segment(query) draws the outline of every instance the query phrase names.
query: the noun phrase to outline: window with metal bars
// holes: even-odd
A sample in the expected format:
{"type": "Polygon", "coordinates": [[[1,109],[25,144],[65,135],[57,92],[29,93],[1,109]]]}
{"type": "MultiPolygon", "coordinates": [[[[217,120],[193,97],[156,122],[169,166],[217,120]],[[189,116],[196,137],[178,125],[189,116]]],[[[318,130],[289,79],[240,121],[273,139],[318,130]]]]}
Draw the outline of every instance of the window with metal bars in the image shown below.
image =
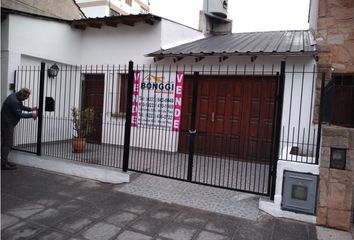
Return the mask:
{"type": "Polygon", "coordinates": [[[324,121],[334,125],[349,127],[354,128],[354,74],[334,74],[332,79],[327,85],[324,92],[324,121]]]}

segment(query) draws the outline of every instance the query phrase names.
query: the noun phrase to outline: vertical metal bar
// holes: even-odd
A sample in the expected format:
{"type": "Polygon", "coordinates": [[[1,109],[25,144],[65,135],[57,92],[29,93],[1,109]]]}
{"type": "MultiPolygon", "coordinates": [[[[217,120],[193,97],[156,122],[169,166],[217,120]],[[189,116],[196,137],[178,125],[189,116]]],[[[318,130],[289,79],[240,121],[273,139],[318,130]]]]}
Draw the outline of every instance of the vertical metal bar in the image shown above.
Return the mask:
{"type": "MultiPolygon", "coordinates": [[[[289,141],[290,132],[292,115],[293,96],[294,84],[295,66],[296,65],[293,65],[292,72],[291,86],[290,91],[289,108],[289,116],[288,121],[287,134],[286,147],[290,146],[289,141]]],[[[286,159],[283,160],[288,160],[288,155],[286,155],[286,159]]],[[[285,141],[284,137],[283,139],[283,143],[285,141]]],[[[291,145],[293,145],[293,141],[292,140],[291,145]]]]}
{"type": "MultiPolygon", "coordinates": [[[[248,145],[247,146],[248,137],[246,140],[245,134],[241,134],[240,137],[241,142],[242,140],[242,156],[240,157],[241,152],[239,152],[238,157],[241,160],[237,162],[239,163],[241,162],[239,178],[239,188],[244,189],[246,188],[242,185],[242,178],[246,179],[248,161],[246,161],[247,155],[246,153],[248,145]],[[246,163],[246,170],[244,170],[244,166],[246,163]],[[245,174],[243,173],[246,172],[245,174]]],[[[243,86],[241,96],[242,101],[246,101],[243,99],[247,99],[248,93],[248,86],[244,83],[248,80],[246,79],[247,71],[247,67],[245,64],[243,68],[242,83],[243,86]]],[[[244,118],[247,118],[246,113],[247,115],[247,111],[245,106],[241,106],[241,116],[239,126],[241,130],[242,128],[242,123],[244,118]]],[[[238,179],[238,175],[236,179],[237,181],[238,179]]],[[[237,171],[235,172],[238,172],[238,168],[237,171]]]]}
{"type": "Polygon", "coordinates": [[[41,156],[41,149],[42,133],[43,115],[43,105],[44,91],[44,87],[45,69],[45,63],[41,61],[40,79],[39,98],[39,104],[37,114],[38,112],[38,119],[37,138],[37,149],[36,154],[39,156],[41,156]]]}
{"type": "MultiPolygon", "coordinates": [[[[311,103],[309,115],[310,115],[309,123],[308,128],[307,148],[306,155],[306,159],[308,163],[309,154],[309,150],[311,145],[310,142],[310,137],[311,131],[310,133],[312,121],[313,117],[313,114],[311,117],[311,115],[313,111],[314,104],[313,100],[315,84],[315,75],[316,65],[313,66],[312,76],[312,80],[311,95],[311,103]]],[[[312,155],[313,157],[313,154],[312,155]]]]}
{"type": "Polygon", "coordinates": [[[322,117],[323,109],[324,88],[325,78],[325,74],[323,71],[322,75],[321,86],[321,91],[319,111],[318,125],[317,138],[316,155],[315,164],[318,164],[319,160],[320,145],[321,141],[321,135],[322,121],[323,115],[322,117]]]}
{"type": "MultiPolygon", "coordinates": [[[[165,150],[163,154],[163,159],[166,158],[166,154],[168,154],[170,158],[169,160],[170,162],[166,169],[169,173],[173,173],[170,176],[177,178],[179,170],[178,158],[174,158],[171,154],[173,151],[173,144],[170,144],[170,146],[166,148],[166,152],[165,150]],[[170,153],[167,152],[169,151],[170,153]],[[175,171],[173,170],[176,169],[175,171]]],[[[165,142],[174,143],[173,139],[175,135],[172,131],[168,131],[168,121],[166,121],[165,126],[165,130],[164,138],[165,142]]],[[[166,65],[167,70],[165,70],[165,66],[163,64],[162,70],[162,74],[160,75],[164,76],[165,75],[165,71],[167,71],[166,75],[168,75],[168,84],[171,84],[171,65],[167,66],[166,65]]],[[[178,71],[178,64],[176,67],[176,74],[178,71]]],[[[170,92],[168,92],[168,100],[170,96],[170,92]]],[[[175,111],[175,107],[173,104],[173,112],[175,111]]],[[[169,109],[169,107],[167,107],[167,112],[169,109]]]]}
{"type": "MultiPolygon", "coordinates": [[[[114,142],[113,140],[115,132],[116,129],[113,127],[112,121],[112,117],[114,100],[114,96],[113,94],[114,90],[113,85],[110,84],[114,82],[113,81],[115,72],[115,67],[116,66],[112,65],[112,71],[110,68],[109,64],[105,67],[107,67],[106,72],[106,80],[107,84],[105,84],[107,93],[106,96],[106,107],[109,113],[110,113],[108,118],[107,115],[102,116],[103,120],[103,122],[102,126],[104,126],[106,134],[110,137],[108,137],[110,144],[113,144],[114,142]],[[110,93],[109,95],[110,90],[112,93],[111,95],[112,97],[110,102],[109,97],[110,93]],[[109,103],[110,105],[110,111],[108,110],[109,108],[109,103]],[[112,77],[110,79],[110,73],[112,77]]],[[[114,159],[115,153],[114,148],[109,147],[109,165],[112,167],[116,167],[116,161],[114,161],[114,159]]],[[[117,102],[118,102],[116,98],[115,100],[117,102]]]]}
{"type": "Polygon", "coordinates": [[[10,87],[10,91],[11,89],[14,94],[16,91],[17,77],[18,77],[19,67],[18,67],[16,71],[15,69],[14,76],[14,82],[13,80],[14,83],[12,89],[10,87]]]}
{"type": "MultiPolygon", "coordinates": [[[[258,139],[262,139],[261,140],[263,144],[264,139],[261,138],[263,137],[260,137],[260,129],[262,112],[262,106],[264,103],[267,104],[267,96],[265,92],[265,96],[266,95],[264,98],[263,91],[261,91],[260,102],[259,106],[260,105],[258,113],[259,114],[259,118],[257,126],[257,133],[256,152],[256,162],[257,160],[259,166],[261,161],[262,156],[260,156],[259,143],[260,140],[258,139]]],[[[259,184],[261,176],[260,175],[257,170],[257,165],[255,162],[255,169],[253,179],[253,192],[255,192],[256,186],[257,185],[256,180],[258,174],[258,188],[257,192],[261,191],[259,189],[260,184],[259,184]]],[[[263,63],[262,70],[262,75],[260,80],[261,84],[260,84],[262,89],[264,83],[268,84],[268,79],[266,78],[265,80],[265,68],[263,63]]],[[[271,92],[271,87],[270,90],[271,92]]]]}
{"type": "Polygon", "coordinates": [[[198,86],[199,72],[194,72],[193,84],[192,105],[192,111],[190,127],[189,134],[189,151],[187,179],[189,181],[193,180],[192,179],[193,164],[194,148],[194,140],[196,132],[196,116],[197,106],[198,86]]]}
{"type": "Polygon", "coordinates": [[[131,130],[132,110],[133,90],[134,78],[133,65],[133,61],[129,61],[128,84],[127,104],[126,113],[125,131],[124,140],[123,164],[123,170],[125,173],[128,169],[129,159],[129,150],[130,144],[131,130]]]}
{"type": "MultiPolygon", "coordinates": [[[[302,111],[303,96],[304,86],[304,81],[305,69],[305,65],[303,65],[302,77],[301,84],[301,91],[300,95],[299,116],[298,124],[297,135],[297,142],[296,144],[299,148],[300,144],[299,140],[300,138],[300,129],[301,125],[302,111]]],[[[302,144],[301,142],[302,147],[302,149],[304,145],[302,141],[302,144]]]]}
{"type": "Polygon", "coordinates": [[[65,139],[65,131],[64,133],[65,125],[65,114],[66,104],[68,103],[66,95],[67,93],[66,88],[67,90],[68,78],[68,65],[65,65],[65,69],[62,68],[64,68],[63,66],[61,67],[64,73],[63,72],[64,76],[60,80],[60,90],[59,90],[61,97],[66,100],[62,102],[62,114],[60,117],[60,108],[59,111],[59,116],[60,124],[59,129],[61,129],[59,136],[59,139],[61,143],[61,152],[66,152],[66,146],[63,141],[60,140],[64,139],[65,139]]]}
{"type": "Polygon", "coordinates": [[[285,79],[285,71],[286,63],[284,60],[281,62],[281,66],[279,80],[278,85],[277,83],[276,98],[275,120],[276,125],[273,132],[274,133],[273,137],[272,160],[272,167],[271,165],[272,170],[271,175],[272,173],[271,182],[271,195],[269,199],[274,200],[276,182],[277,168],[278,159],[280,147],[281,127],[282,122],[283,100],[284,95],[285,79]]]}
{"type": "MultiPolygon", "coordinates": [[[[147,125],[147,120],[143,121],[142,120],[142,124],[144,127],[144,133],[141,134],[145,137],[144,138],[143,142],[144,144],[144,148],[149,148],[149,146],[151,143],[149,139],[150,130],[147,125]]],[[[140,149],[138,150],[143,151],[143,158],[144,160],[141,166],[143,170],[146,167],[143,167],[148,165],[149,170],[152,169],[148,158],[148,152],[140,148],[140,149]]],[[[144,97],[144,91],[141,91],[142,103],[143,103],[145,100],[147,104],[150,97],[150,91],[147,91],[147,94],[145,98],[144,97]]],[[[147,71],[148,76],[151,76],[152,67],[150,63],[148,70],[147,71]]],[[[143,113],[143,104],[142,104],[139,103],[140,108],[139,112],[142,113],[143,113]]],[[[148,113],[148,105],[146,108],[148,113]]],[[[151,81],[149,80],[148,80],[149,82],[151,81]]],[[[143,120],[143,115],[142,118],[143,120]]],[[[147,115],[146,118],[147,119],[147,115]]]]}

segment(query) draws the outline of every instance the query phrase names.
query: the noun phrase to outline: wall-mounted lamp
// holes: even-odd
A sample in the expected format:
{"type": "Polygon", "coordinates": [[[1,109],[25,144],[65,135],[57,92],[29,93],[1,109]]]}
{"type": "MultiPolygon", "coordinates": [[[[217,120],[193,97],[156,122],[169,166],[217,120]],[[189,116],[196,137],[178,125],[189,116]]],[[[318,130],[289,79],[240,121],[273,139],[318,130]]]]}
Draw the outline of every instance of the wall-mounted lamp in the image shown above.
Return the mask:
{"type": "Polygon", "coordinates": [[[53,64],[47,71],[48,77],[50,78],[54,78],[58,75],[59,69],[59,67],[55,64],[53,64]]]}

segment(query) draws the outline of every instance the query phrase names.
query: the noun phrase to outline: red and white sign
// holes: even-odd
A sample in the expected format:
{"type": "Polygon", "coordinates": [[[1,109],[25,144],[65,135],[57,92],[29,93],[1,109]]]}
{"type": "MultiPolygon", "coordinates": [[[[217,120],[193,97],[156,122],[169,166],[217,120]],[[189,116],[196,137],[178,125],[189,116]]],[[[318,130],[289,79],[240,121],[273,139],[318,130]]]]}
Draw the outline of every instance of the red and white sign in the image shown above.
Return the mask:
{"type": "Polygon", "coordinates": [[[180,127],[181,119],[182,101],[183,86],[184,72],[177,72],[176,75],[176,80],[175,97],[174,112],[172,130],[175,131],[179,131],[180,127]]]}
{"type": "Polygon", "coordinates": [[[140,71],[134,71],[134,79],[133,90],[133,94],[132,113],[132,127],[138,127],[138,119],[139,101],[140,84],[141,78],[140,71]]]}

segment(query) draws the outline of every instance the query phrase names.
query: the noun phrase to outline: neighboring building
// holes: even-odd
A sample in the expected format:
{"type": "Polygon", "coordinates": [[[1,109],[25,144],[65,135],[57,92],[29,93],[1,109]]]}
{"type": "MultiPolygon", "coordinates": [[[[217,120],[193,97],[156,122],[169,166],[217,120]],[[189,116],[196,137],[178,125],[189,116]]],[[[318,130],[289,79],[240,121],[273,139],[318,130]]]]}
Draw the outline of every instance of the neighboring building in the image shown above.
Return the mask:
{"type": "Polygon", "coordinates": [[[85,16],[77,5],[73,0],[50,1],[36,0],[1,0],[1,8],[10,11],[18,11],[18,13],[28,13],[39,16],[43,16],[48,17],[65,20],[69,20],[85,18],[85,16]]]}
{"type": "Polygon", "coordinates": [[[135,14],[147,14],[150,10],[149,6],[150,4],[148,0],[107,0],[103,1],[93,0],[75,0],[78,5],[88,18],[104,17],[124,15],[135,14]]]}

